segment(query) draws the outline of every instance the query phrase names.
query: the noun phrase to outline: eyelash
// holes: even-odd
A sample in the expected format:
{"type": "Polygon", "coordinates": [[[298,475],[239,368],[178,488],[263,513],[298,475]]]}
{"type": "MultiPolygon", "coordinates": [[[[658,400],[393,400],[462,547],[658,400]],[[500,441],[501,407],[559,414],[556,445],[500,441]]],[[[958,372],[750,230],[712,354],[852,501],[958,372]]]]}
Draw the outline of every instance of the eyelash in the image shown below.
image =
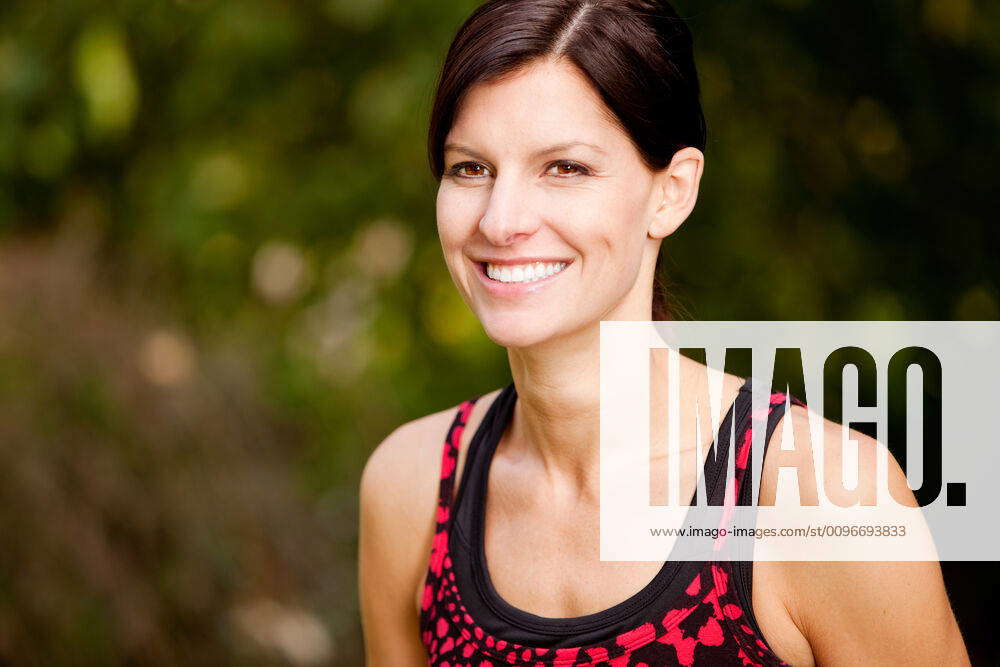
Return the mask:
{"type": "MultiPolygon", "coordinates": [[[[549,164],[546,169],[546,174],[552,167],[561,166],[569,166],[577,170],[576,174],[555,175],[558,178],[569,178],[577,175],[582,176],[590,175],[590,170],[582,164],[569,160],[559,160],[549,164]]],[[[466,176],[461,174],[462,169],[471,166],[479,166],[488,169],[480,163],[471,161],[465,161],[454,165],[448,170],[447,175],[465,179],[478,179],[482,176],[466,176]]]]}

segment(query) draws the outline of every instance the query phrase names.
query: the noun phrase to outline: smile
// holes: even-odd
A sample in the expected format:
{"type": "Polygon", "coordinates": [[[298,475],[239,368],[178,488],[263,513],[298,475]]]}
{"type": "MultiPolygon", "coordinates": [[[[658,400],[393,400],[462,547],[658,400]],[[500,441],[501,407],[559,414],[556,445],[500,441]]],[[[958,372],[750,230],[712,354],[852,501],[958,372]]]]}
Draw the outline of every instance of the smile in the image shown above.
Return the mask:
{"type": "Polygon", "coordinates": [[[518,264],[513,265],[485,263],[485,273],[492,280],[503,283],[530,283],[539,281],[561,272],[567,266],[567,262],[532,262],[534,263],[518,264]]]}

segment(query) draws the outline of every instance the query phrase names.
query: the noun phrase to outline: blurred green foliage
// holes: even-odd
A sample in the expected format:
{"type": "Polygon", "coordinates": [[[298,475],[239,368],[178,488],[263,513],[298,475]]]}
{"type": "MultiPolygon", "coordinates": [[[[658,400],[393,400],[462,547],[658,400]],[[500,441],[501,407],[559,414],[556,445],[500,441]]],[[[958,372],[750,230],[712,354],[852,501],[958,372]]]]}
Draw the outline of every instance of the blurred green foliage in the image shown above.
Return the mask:
{"type": "MultiPolygon", "coordinates": [[[[506,382],[506,356],[489,341],[456,295],[439,254],[424,131],[438,68],[454,31],[477,3],[422,0],[115,0],[8,0],[0,8],[0,660],[14,664],[360,664],[354,571],[357,478],[369,452],[394,426],[506,382]]],[[[710,137],[700,203],[689,221],[666,243],[667,265],[687,309],[698,319],[996,319],[998,315],[995,196],[1000,108],[1000,3],[953,0],[846,3],[829,0],[686,1],[678,3],[695,33],[710,137]]]]}

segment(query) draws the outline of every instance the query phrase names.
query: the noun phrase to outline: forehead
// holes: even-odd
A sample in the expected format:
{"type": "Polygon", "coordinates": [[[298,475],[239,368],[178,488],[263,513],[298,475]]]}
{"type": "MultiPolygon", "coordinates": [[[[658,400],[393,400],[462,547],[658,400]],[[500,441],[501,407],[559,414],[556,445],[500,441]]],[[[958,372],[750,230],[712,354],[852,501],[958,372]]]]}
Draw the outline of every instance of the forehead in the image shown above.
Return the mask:
{"type": "Polygon", "coordinates": [[[461,143],[492,144],[509,149],[530,149],[537,146],[576,141],[595,143],[609,150],[617,150],[629,145],[629,139],[588,79],[567,60],[539,60],[498,80],[476,84],[466,94],[447,139],[461,143]]]}

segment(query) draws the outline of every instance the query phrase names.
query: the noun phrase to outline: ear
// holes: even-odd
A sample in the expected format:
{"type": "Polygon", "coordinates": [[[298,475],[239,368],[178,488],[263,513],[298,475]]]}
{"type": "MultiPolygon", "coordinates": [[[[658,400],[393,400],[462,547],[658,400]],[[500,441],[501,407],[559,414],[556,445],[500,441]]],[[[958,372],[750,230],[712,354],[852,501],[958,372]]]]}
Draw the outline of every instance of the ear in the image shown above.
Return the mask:
{"type": "Polygon", "coordinates": [[[686,147],[677,151],[667,167],[656,174],[656,192],[661,199],[650,222],[648,234],[651,238],[662,239],[673,233],[691,213],[697,200],[701,176],[704,168],[704,155],[698,148],[686,147]]]}

